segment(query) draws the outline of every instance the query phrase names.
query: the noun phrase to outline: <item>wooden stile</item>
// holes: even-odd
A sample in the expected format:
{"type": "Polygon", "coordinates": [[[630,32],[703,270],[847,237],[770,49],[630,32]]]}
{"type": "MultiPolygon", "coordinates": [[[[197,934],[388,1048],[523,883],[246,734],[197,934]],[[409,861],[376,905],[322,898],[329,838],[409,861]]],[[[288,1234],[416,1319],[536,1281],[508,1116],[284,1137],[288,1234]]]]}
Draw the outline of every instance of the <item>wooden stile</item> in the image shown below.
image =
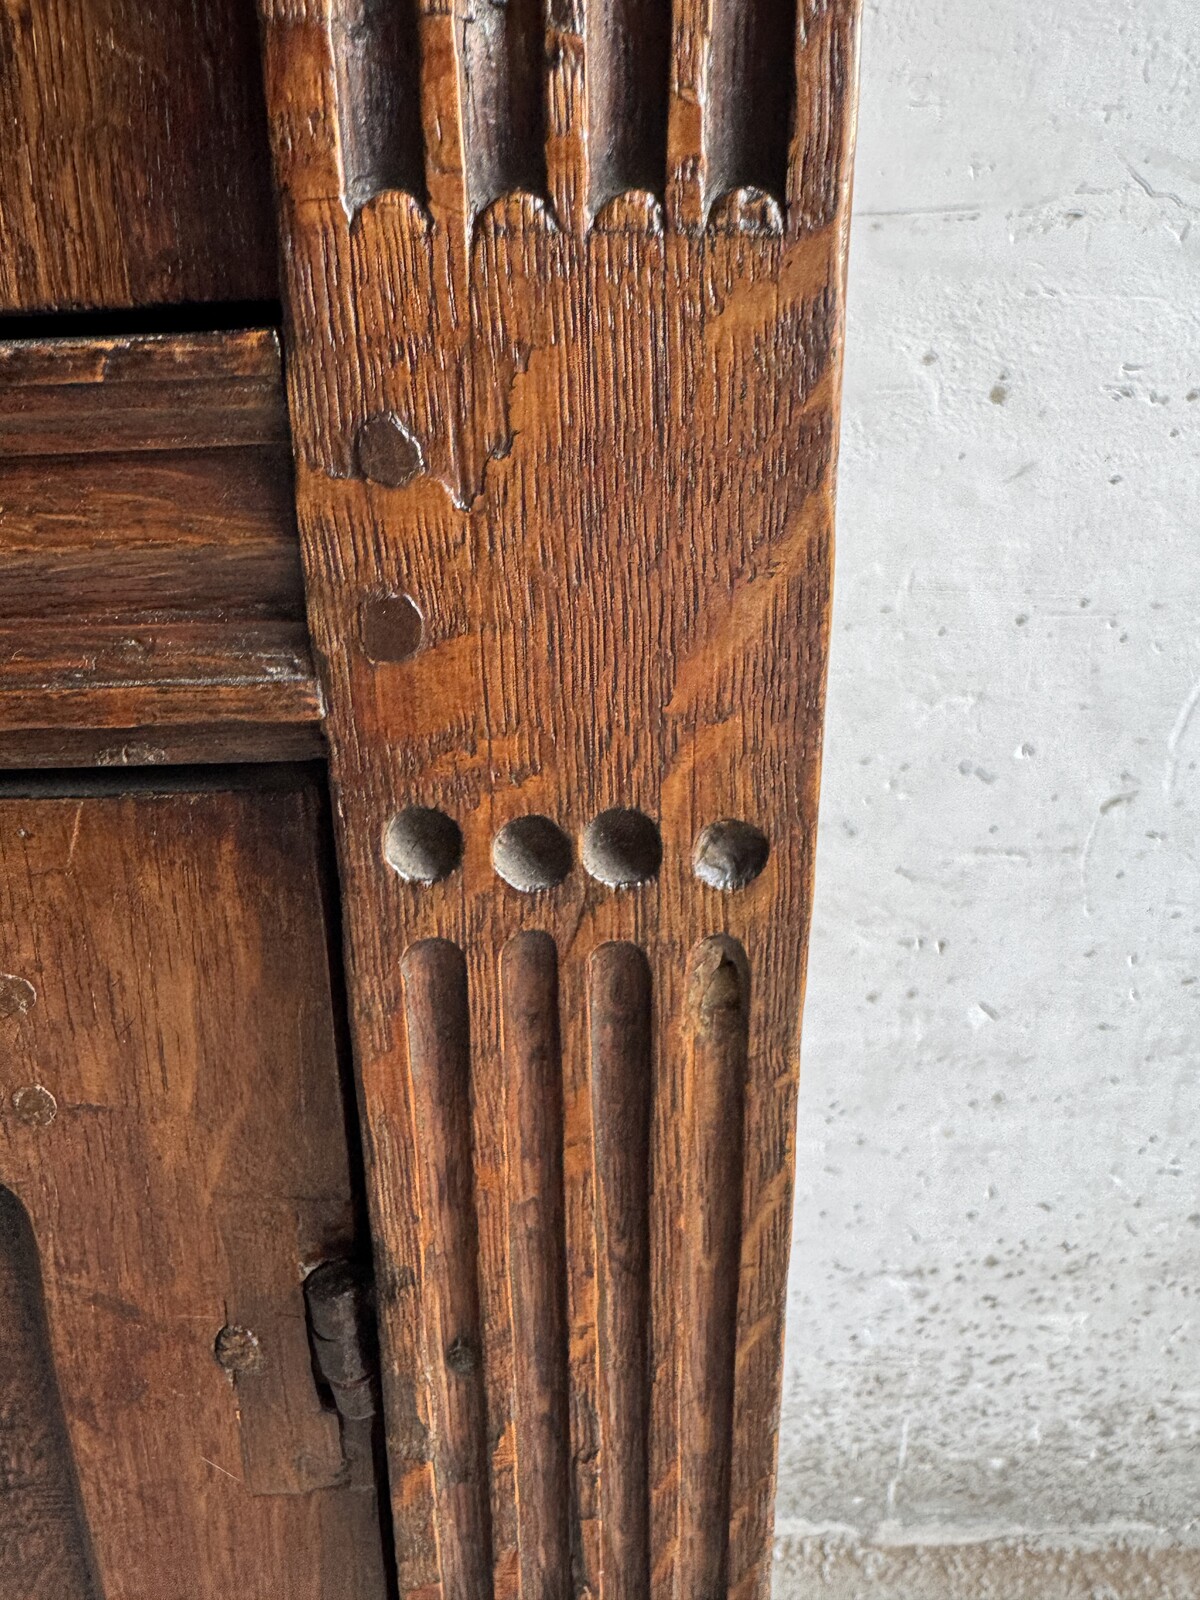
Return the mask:
{"type": "Polygon", "coordinates": [[[798,1026],[810,906],[828,617],[857,0],[548,0],[469,8],[451,0],[372,8],[356,0],[260,0],[283,246],[288,370],[301,544],[337,804],[352,1013],[375,1240],[400,1594],[427,1600],[760,1600],[767,1595],[793,1168],[798,1026]]]}

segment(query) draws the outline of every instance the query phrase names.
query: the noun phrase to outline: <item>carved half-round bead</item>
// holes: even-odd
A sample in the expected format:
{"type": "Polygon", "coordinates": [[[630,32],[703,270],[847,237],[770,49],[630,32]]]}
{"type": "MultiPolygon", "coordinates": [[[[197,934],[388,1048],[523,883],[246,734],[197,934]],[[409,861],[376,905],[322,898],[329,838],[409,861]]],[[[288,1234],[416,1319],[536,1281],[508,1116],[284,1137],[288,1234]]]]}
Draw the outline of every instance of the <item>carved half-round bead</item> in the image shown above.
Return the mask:
{"type": "Polygon", "coordinates": [[[548,232],[558,232],[557,222],[544,197],[524,190],[513,190],[490,201],[479,213],[475,220],[474,230],[476,237],[496,237],[538,229],[548,232]]]}
{"type": "Polygon", "coordinates": [[[726,192],[715,200],[709,212],[709,229],[715,233],[773,237],[783,234],[783,214],[778,201],[766,191],[752,186],[743,186],[726,192]]]}
{"type": "Polygon", "coordinates": [[[495,870],[502,880],[518,891],[531,893],[554,888],[568,876],[574,863],[571,841],[554,821],[542,815],[532,814],[515,818],[501,828],[493,840],[492,857],[495,870]]]}
{"type": "Polygon", "coordinates": [[[663,208],[658,198],[648,190],[632,189],[614,196],[601,207],[593,221],[593,230],[602,233],[631,233],[657,235],[663,232],[663,208]]]}
{"type": "Polygon", "coordinates": [[[415,195],[403,189],[384,189],[365,196],[355,205],[352,227],[358,230],[368,221],[374,228],[385,228],[391,232],[414,238],[424,238],[433,231],[433,222],[429,212],[415,195]]]}

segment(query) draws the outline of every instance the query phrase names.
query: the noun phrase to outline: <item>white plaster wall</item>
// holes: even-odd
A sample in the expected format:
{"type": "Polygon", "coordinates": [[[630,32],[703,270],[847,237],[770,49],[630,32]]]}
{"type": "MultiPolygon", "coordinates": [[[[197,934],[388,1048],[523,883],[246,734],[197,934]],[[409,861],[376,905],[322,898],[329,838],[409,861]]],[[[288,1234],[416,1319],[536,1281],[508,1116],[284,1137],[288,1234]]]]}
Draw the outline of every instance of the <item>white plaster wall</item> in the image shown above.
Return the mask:
{"type": "Polygon", "coordinates": [[[779,1503],[777,1595],[902,1596],[1200,1595],[1200,1495],[1200,5],[1177,0],[867,0],[851,277],[835,611],[815,923],[806,1020],[779,1503]],[[1159,1551],[1147,1588],[1109,1565],[1159,1551]],[[979,1547],[981,1567],[935,1554],[945,1546],[979,1547]]]}

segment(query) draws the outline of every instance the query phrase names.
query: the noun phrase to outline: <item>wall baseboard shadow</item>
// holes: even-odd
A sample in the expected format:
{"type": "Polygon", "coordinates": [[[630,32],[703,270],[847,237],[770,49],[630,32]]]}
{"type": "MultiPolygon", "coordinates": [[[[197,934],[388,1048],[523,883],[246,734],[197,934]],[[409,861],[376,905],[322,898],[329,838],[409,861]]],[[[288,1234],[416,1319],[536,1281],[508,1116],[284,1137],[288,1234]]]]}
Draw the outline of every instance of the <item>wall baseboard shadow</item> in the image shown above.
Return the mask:
{"type": "Polygon", "coordinates": [[[1200,1593],[1200,1546],[1133,1537],[1105,1542],[1040,1537],[995,1539],[976,1543],[887,1545],[858,1541],[852,1535],[777,1538],[771,1600],[1194,1600],[1200,1593]]]}

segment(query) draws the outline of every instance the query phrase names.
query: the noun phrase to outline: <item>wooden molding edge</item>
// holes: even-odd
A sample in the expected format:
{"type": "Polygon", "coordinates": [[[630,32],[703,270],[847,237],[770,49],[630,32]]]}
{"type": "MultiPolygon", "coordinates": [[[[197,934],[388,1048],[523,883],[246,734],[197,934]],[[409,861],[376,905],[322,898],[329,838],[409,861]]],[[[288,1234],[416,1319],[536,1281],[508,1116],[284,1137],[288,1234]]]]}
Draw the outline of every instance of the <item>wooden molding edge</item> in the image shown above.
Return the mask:
{"type": "Polygon", "coordinates": [[[320,700],[305,622],[282,367],[277,333],[265,329],[214,333],[55,338],[0,343],[0,767],[288,760],[322,755],[320,700]]]}

